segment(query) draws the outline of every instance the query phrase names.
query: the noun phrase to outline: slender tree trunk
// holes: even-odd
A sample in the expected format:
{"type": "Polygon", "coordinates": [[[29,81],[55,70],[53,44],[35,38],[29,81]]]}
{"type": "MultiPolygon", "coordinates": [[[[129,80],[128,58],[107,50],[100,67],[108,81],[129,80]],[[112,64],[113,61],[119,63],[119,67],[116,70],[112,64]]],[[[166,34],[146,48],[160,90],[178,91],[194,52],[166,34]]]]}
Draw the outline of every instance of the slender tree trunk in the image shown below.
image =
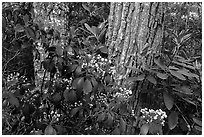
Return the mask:
{"type": "Polygon", "coordinates": [[[110,13],[109,18],[109,25],[107,35],[108,39],[106,44],[109,48],[109,52],[110,58],[115,58],[116,68],[116,73],[114,77],[118,84],[122,84],[124,79],[128,76],[131,70],[130,67],[139,68],[145,65],[151,65],[151,60],[149,57],[149,61],[144,59],[142,55],[143,49],[147,48],[151,53],[155,53],[160,51],[161,43],[162,45],[163,31],[163,3],[158,3],[154,2],[148,3],[143,3],[126,2],[122,3],[111,3],[110,13]]]}

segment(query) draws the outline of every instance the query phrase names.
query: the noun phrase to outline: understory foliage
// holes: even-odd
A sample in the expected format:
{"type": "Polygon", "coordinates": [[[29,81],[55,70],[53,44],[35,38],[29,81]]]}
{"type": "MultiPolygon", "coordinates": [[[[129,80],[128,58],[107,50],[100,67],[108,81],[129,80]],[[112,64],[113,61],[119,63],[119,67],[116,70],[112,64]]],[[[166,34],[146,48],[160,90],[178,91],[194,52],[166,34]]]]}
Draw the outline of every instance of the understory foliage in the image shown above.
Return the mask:
{"type": "Polygon", "coordinates": [[[171,3],[166,10],[165,25],[165,38],[162,52],[158,54],[154,54],[146,49],[144,49],[141,55],[136,55],[139,62],[144,62],[140,68],[131,68],[134,75],[125,80],[128,86],[117,85],[113,77],[115,73],[115,65],[113,60],[108,56],[108,48],[105,43],[105,37],[108,25],[109,3],[3,3],[2,16],[2,44],[3,50],[2,105],[2,134],[61,135],[73,134],[76,135],[97,134],[101,135],[114,134],[128,135],[149,134],[201,134],[202,130],[202,124],[201,55],[201,7],[200,3],[171,3]],[[145,60],[152,53],[153,60],[152,66],[145,65],[145,60]],[[63,26],[62,19],[67,19],[69,14],[68,26],[63,26]],[[134,109],[136,100],[140,102],[138,108],[134,109]],[[139,90],[139,96],[135,99],[135,92],[139,90]],[[196,12],[198,16],[189,15],[192,12],[196,12]],[[177,27],[174,26],[175,20],[177,21],[177,27]],[[139,113],[135,110],[139,109],[139,113]]]}

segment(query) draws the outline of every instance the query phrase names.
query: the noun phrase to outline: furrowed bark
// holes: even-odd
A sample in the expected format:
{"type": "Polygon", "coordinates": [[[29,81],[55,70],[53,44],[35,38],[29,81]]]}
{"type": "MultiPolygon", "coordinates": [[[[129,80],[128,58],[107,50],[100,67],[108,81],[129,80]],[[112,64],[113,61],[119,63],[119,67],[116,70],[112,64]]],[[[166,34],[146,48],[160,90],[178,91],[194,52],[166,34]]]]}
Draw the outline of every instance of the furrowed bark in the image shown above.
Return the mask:
{"type": "Polygon", "coordinates": [[[126,79],[131,70],[126,67],[127,66],[135,67],[140,69],[146,65],[151,65],[151,57],[147,57],[145,61],[141,54],[141,53],[146,46],[151,53],[156,53],[160,51],[161,44],[163,35],[163,3],[136,3],[124,2],[122,3],[111,3],[111,9],[109,17],[109,26],[107,34],[108,39],[106,44],[109,48],[109,52],[110,58],[114,58],[116,66],[116,74],[114,77],[119,85],[123,83],[123,79],[126,79]]]}

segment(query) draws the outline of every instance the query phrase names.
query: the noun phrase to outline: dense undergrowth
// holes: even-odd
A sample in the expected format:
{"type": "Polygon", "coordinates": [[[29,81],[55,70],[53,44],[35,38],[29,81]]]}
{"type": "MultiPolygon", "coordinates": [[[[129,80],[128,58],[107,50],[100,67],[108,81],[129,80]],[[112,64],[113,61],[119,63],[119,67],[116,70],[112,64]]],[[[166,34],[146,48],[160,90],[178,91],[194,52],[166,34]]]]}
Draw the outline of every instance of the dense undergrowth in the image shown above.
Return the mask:
{"type": "MultiPolygon", "coordinates": [[[[101,17],[94,8],[94,4],[82,4],[80,10],[90,13],[85,15],[90,19],[85,21],[81,18],[73,19],[77,25],[70,23],[69,30],[65,30],[69,33],[68,40],[64,40],[61,31],[52,26],[42,26],[40,22],[34,21],[35,14],[32,3],[18,3],[13,6],[5,4],[2,11],[2,31],[3,53],[4,61],[3,59],[2,98],[2,134],[32,134],[36,135],[43,134],[73,134],[77,135],[86,134],[98,134],[102,135],[111,134],[121,134],[125,135],[142,134],[201,134],[202,124],[202,108],[201,71],[201,62],[197,59],[198,55],[186,51],[185,57],[180,51],[176,54],[169,48],[168,44],[171,43],[188,47],[193,42],[199,45],[201,38],[192,36],[199,35],[199,28],[192,28],[188,31],[184,30],[175,30],[180,32],[178,36],[170,28],[166,31],[164,47],[162,54],[154,55],[152,67],[143,65],[140,70],[131,67],[133,75],[127,78],[125,86],[117,85],[113,77],[115,73],[115,65],[113,59],[109,58],[108,52],[108,48],[105,44],[105,36],[107,29],[107,17],[101,17]],[[45,55],[41,55],[40,49],[45,51],[45,55]],[[140,106],[135,107],[135,102],[139,102],[140,106]],[[33,65],[33,61],[38,62],[38,66],[33,65]],[[15,66],[15,62],[22,63],[18,66],[15,66]],[[95,25],[90,24],[94,19],[95,25]],[[138,97],[134,96],[139,91],[138,97]]],[[[144,49],[143,54],[140,58],[144,61],[146,56],[150,53],[144,49]]],[[[188,5],[178,5],[177,10],[188,5]]],[[[189,47],[191,52],[195,47],[189,47]]],[[[108,7],[108,2],[103,7],[108,7]]],[[[104,9],[104,15],[108,14],[104,9]]]]}

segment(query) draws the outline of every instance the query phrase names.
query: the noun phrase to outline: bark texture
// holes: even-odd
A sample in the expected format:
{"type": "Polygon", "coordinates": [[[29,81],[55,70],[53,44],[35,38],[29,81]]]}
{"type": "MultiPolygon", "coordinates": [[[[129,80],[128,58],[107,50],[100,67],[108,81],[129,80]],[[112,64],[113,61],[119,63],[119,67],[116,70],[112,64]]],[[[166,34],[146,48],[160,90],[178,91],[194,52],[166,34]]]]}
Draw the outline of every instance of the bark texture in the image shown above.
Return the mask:
{"type": "Polygon", "coordinates": [[[163,7],[163,3],[150,2],[146,3],[122,2],[123,3],[118,2],[114,3],[111,3],[109,19],[109,25],[107,35],[107,42],[106,44],[109,48],[109,52],[110,58],[114,58],[116,66],[116,73],[114,77],[118,84],[122,84],[124,79],[126,79],[129,74],[131,70],[130,67],[141,69],[141,67],[147,65],[151,65],[151,60],[153,53],[159,52],[162,43],[163,33],[163,16],[164,11],[163,7]],[[149,55],[145,54],[145,55],[141,54],[147,49],[149,55]]]}

